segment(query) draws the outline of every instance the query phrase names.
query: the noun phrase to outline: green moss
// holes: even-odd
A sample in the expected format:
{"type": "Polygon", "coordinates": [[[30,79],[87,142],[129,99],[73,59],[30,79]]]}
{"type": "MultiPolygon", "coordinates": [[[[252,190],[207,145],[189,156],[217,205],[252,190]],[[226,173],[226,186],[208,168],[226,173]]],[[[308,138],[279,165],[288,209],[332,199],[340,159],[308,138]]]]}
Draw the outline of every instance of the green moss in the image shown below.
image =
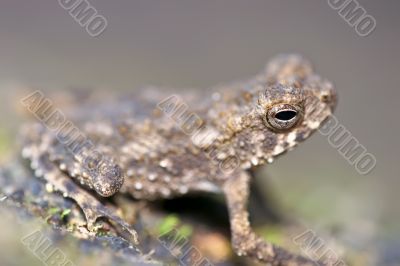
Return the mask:
{"type": "Polygon", "coordinates": [[[161,235],[171,231],[172,230],[177,227],[180,222],[178,216],[171,214],[173,215],[169,215],[164,218],[158,227],[158,234],[161,235]]]}
{"type": "Polygon", "coordinates": [[[61,209],[57,207],[52,207],[54,208],[50,208],[48,211],[49,216],[50,215],[54,215],[60,212],[61,210],[61,209]]]}
{"type": "Polygon", "coordinates": [[[283,242],[285,236],[282,230],[282,228],[276,226],[272,226],[268,225],[268,226],[263,227],[258,230],[261,236],[268,241],[274,244],[281,245],[283,242]]]}
{"type": "Polygon", "coordinates": [[[190,237],[193,231],[193,229],[190,225],[182,224],[182,223],[178,216],[174,214],[172,214],[165,217],[160,224],[157,229],[158,233],[158,235],[162,235],[171,231],[175,229],[178,231],[178,235],[181,237],[188,238],[190,237]]]}
{"type": "MultiPolygon", "coordinates": [[[[96,235],[98,237],[102,237],[111,236],[112,234],[110,232],[103,230],[100,228],[98,230],[97,228],[96,235]]],[[[106,243],[103,244],[106,245],[106,243]]]]}
{"type": "Polygon", "coordinates": [[[179,228],[178,229],[178,233],[181,237],[188,238],[192,235],[193,229],[190,225],[183,225],[179,228]]]}
{"type": "Polygon", "coordinates": [[[68,216],[70,214],[71,210],[72,209],[66,209],[62,211],[61,215],[60,215],[63,220],[64,218],[64,217],[68,216]]]}
{"type": "Polygon", "coordinates": [[[47,214],[48,212],[48,216],[46,217],[46,221],[47,220],[53,216],[56,215],[60,215],[61,219],[63,219],[68,216],[71,212],[71,209],[65,209],[63,210],[57,207],[53,207],[49,209],[48,208],[47,214]]]}

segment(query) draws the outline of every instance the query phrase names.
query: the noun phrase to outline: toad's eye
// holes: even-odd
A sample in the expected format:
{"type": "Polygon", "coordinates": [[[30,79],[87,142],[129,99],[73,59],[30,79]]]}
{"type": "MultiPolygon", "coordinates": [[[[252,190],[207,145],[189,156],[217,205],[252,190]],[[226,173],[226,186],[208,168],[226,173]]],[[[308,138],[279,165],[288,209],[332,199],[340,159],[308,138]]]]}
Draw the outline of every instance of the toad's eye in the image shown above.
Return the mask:
{"type": "Polygon", "coordinates": [[[278,104],[271,107],[268,111],[266,117],[266,121],[268,126],[272,129],[278,131],[282,131],[290,129],[297,125],[302,117],[301,111],[300,107],[287,104],[278,104]]]}
{"type": "Polygon", "coordinates": [[[283,121],[289,121],[294,118],[297,114],[297,112],[292,110],[282,110],[275,114],[275,119],[283,121]]]}

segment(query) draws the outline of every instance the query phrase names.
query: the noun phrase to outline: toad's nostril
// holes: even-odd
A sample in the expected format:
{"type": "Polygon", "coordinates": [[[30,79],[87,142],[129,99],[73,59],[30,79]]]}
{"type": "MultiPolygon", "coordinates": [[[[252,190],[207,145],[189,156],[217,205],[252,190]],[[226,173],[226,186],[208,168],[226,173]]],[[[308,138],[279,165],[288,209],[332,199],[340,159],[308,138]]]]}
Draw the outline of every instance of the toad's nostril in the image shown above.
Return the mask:
{"type": "Polygon", "coordinates": [[[336,106],[337,99],[337,95],[335,89],[331,88],[331,89],[323,91],[320,95],[320,100],[325,103],[329,105],[333,108],[336,106]]]}
{"type": "Polygon", "coordinates": [[[321,97],[321,101],[325,103],[329,103],[330,101],[330,95],[326,94],[323,94],[321,97]]]}

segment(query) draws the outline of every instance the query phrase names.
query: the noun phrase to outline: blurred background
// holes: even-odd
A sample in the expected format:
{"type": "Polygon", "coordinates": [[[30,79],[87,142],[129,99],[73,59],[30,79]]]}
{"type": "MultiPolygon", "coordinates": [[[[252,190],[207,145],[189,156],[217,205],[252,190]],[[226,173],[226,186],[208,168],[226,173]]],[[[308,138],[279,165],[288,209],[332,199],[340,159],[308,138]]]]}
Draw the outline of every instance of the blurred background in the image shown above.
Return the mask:
{"type": "Polygon", "coordinates": [[[318,73],[332,81],[338,90],[339,98],[336,117],[377,159],[376,167],[370,174],[362,176],[329,144],[326,138],[318,133],[300,146],[265,169],[265,174],[259,176],[260,182],[266,180],[265,188],[277,202],[279,208],[304,221],[314,230],[323,230],[336,226],[362,249],[372,246],[378,257],[385,256],[380,265],[400,265],[400,181],[399,176],[400,128],[399,111],[400,19],[398,13],[400,2],[395,0],[376,1],[366,0],[358,1],[376,21],[376,28],[369,36],[361,37],[326,1],[306,0],[245,1],[231,0],[205,1],[91,0],[90,3],[108,20],[108,26],[100,36],[92,37],[54,0],[23,1],[19,0],[1,0],[0,8],[0,162],[7,162],[16,147],[15,137],[20,121],[16,93],[17,88],[32,88],[44,90],[87,89],[109,90],[116,94],[122,91],[138,91],[144,85],[170,87],[182,90],[197,88],[206,90],[216,84],[251,77],[263,68],[268,59],[279,53],[293,52],[300,53],[313,62],[318,73]]]}

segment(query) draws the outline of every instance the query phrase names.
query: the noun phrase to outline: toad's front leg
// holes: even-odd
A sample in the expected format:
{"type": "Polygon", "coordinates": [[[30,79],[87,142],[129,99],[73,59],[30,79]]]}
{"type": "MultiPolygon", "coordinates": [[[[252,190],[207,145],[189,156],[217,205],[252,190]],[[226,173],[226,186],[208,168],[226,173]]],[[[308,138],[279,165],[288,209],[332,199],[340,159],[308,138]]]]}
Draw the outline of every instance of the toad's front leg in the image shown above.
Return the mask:
{"type": "Polygon", "coordinates": [[[241,172],[231,178],[224,183],[223,189],[227,202],[229,211],[232,237],[232,244],[235,251],[239,256],[244,255],[257,260],[277,266],[289,266],[300,265],[305,266],[310,265],[321,265],[314,262],[303,257],[292,254],[285,250],[265,241],[254,233],[250,226],[249,217],[247,206],[249,195],[249,190],[250,176],[245,172],[241,172]]]}
{"type": "Polygon", "coordinates": [[[116,225],[116,229],[123,233],[122,231],[128,232],[130,238],[136,245],[138,242],[138,237],[136,231],[127,223],[116,214],[115,211],[104,205],[87,191],[72,180],[70,176],[68,176],[66,172],[61,170],[56,163],[51,160],[48,152],[52,144],[52,137],[46,133],[41,135],[37,135],[38,139],[26,138],[25,147],[23,153],[23,157],[30,160],[32,169],[35,171],[35,175],[41,178],[44,178],[46,182],[52,186],[54,190],[62,193],[64,197],[72,198],[82,210],[85,216],[87,222],[87,226],[90,231],[94,230],[94,226],[97,219],[103,217],[108,219],[112,223],[116,225]]]}
{"type": "Polygon", "coordinates": [[[136,231],[127,223],[116,214],[115,211],[105,206],[89,193],[87,191],[80,187],[48,160],[47,156],[45,154],[39,157],[39,168],[47,182],[53,186],[55,190],[62,193],[64,197],[72,198],[82,210],[85,216],[87,223],[88,230],[93,230],[95,223],[98,218],[105,217],[120,230],[127,231],[130,239],[132,239],[135,244],[138,244],[138,237],[136,231]]]}

